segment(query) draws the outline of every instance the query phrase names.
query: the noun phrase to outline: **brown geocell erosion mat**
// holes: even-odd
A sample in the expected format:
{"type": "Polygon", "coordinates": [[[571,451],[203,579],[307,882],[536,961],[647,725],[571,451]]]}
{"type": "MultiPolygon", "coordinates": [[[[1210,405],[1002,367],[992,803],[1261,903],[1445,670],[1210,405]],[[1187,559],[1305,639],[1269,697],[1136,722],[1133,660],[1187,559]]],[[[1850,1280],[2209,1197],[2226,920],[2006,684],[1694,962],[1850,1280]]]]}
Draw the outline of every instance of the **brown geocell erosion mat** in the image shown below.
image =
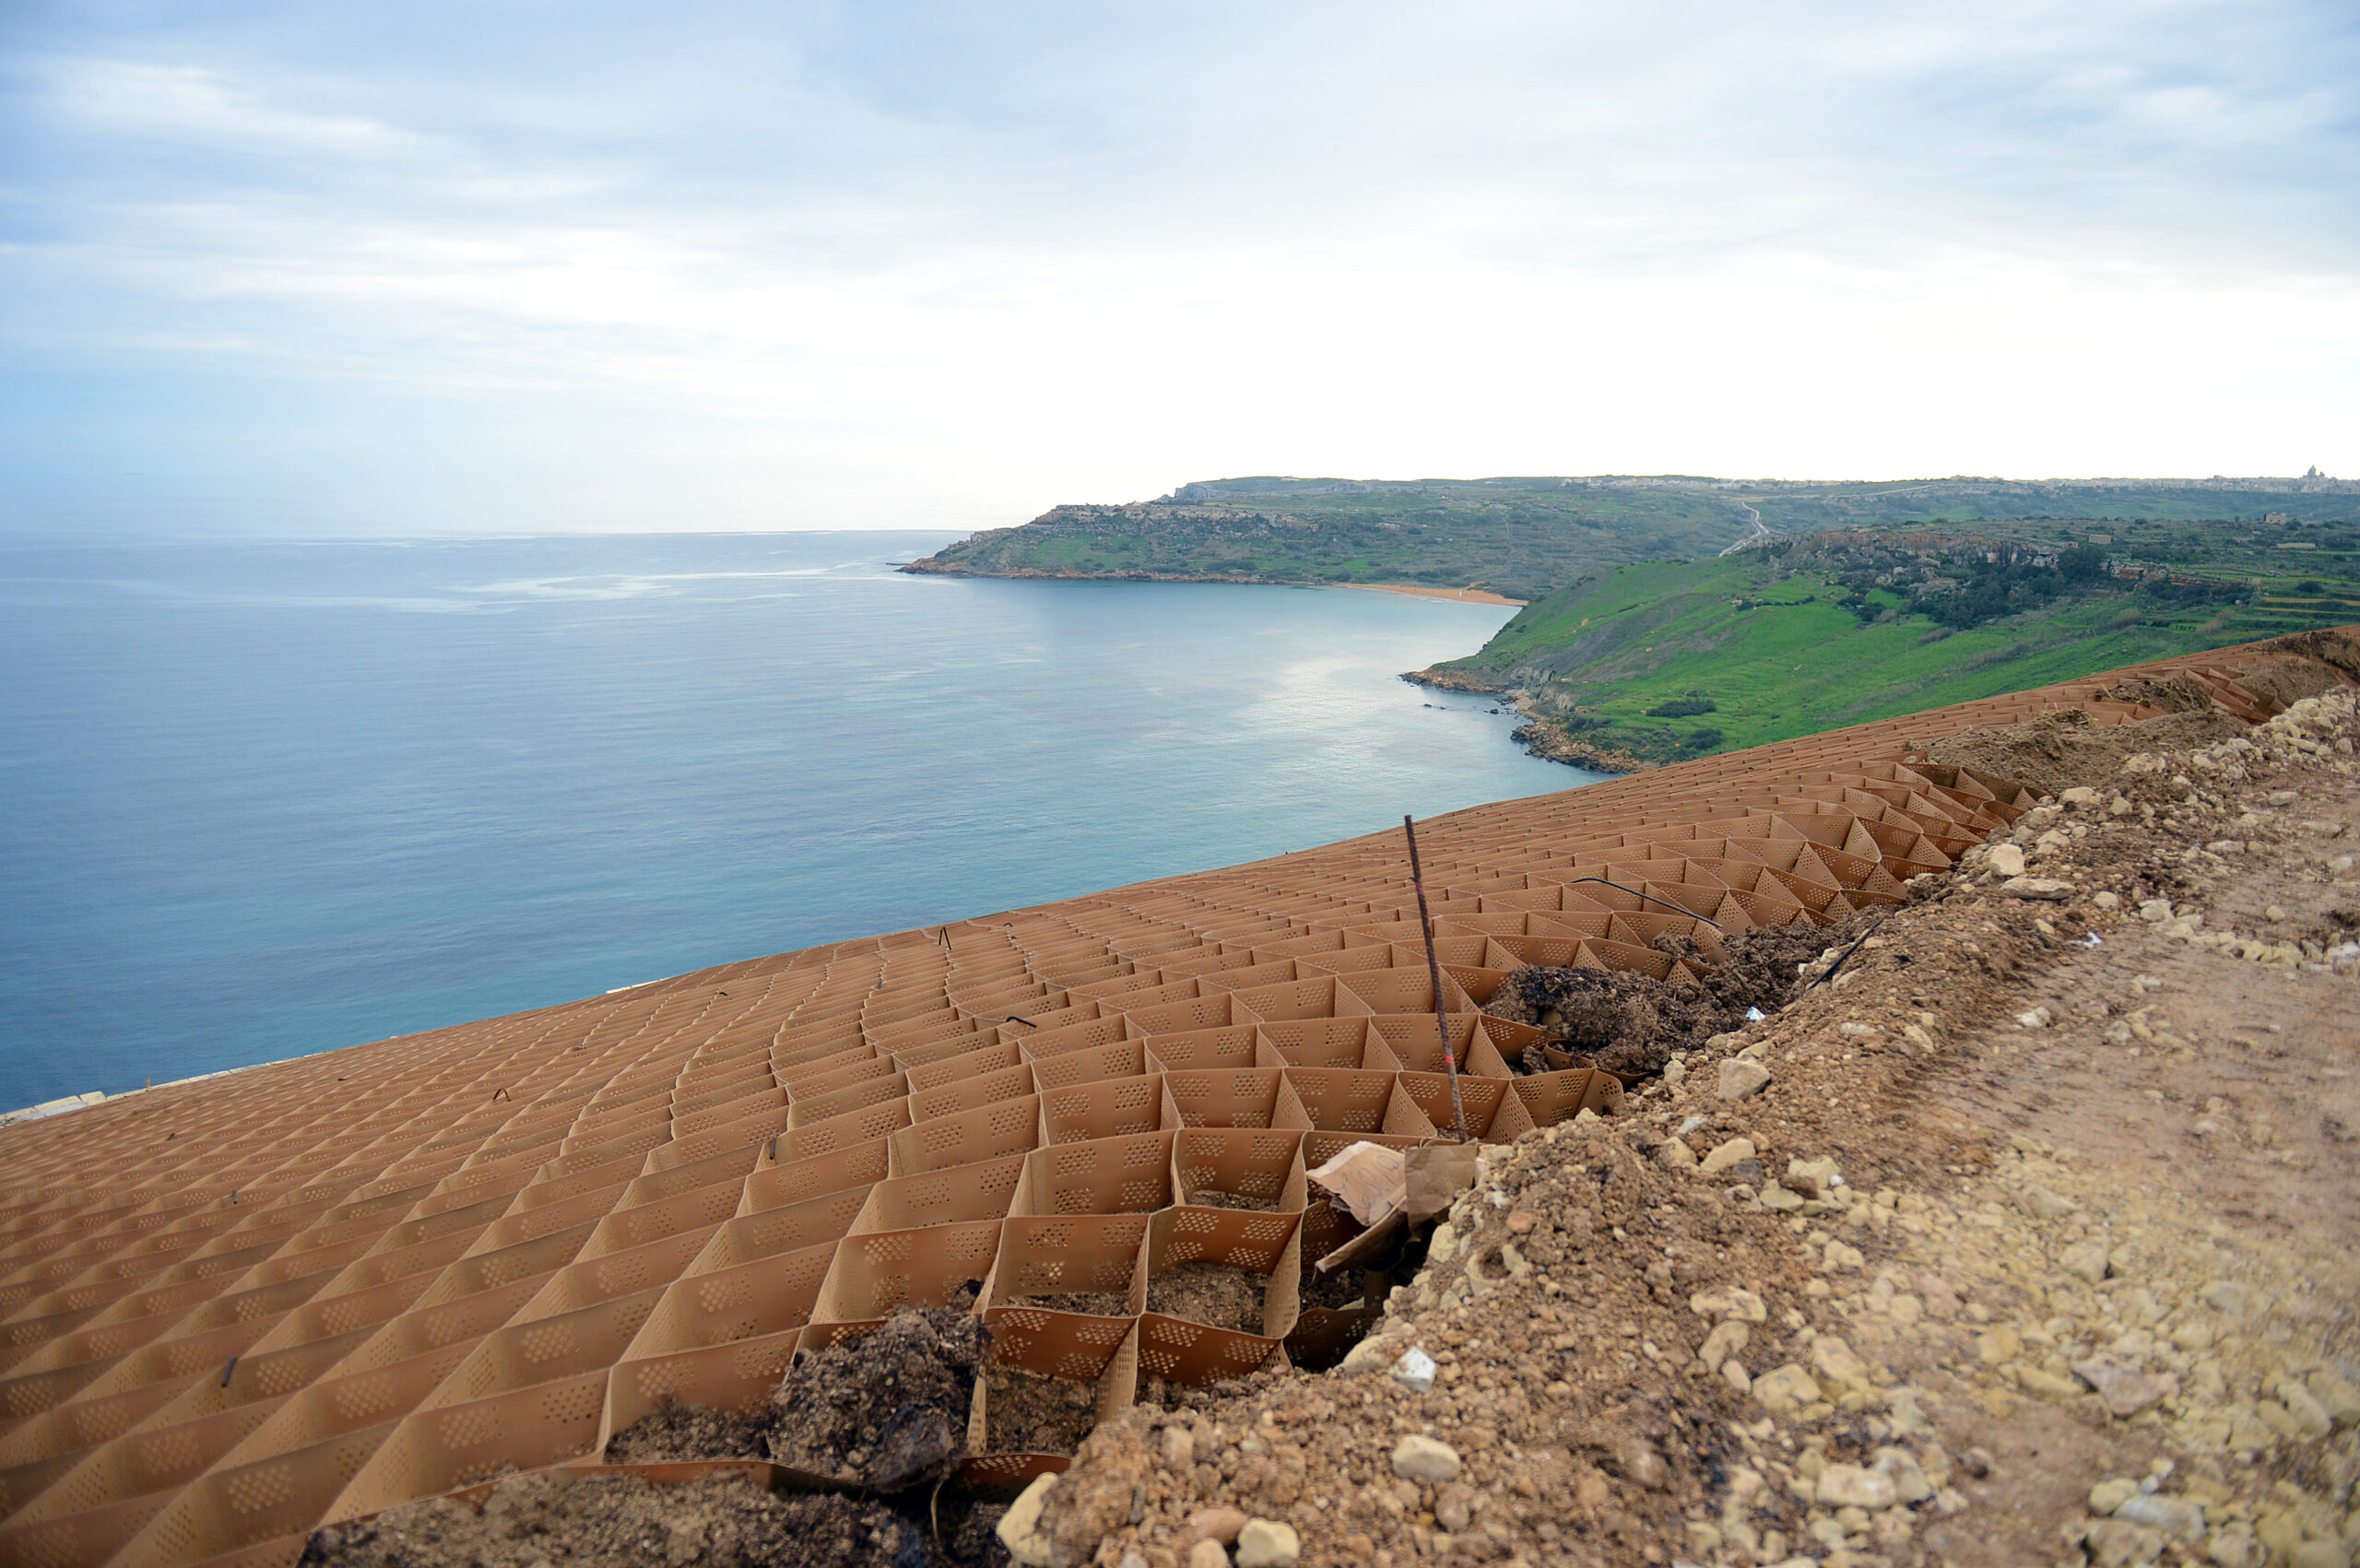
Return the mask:
{"type": "Polygon", "coordinates": [[[1468,1132],[1493,1143],[1611,1103],[1620,1084],[1589,1067],[1516,1074],[1540,1031],[1476,1011],[1521,964],[1601,968],[1681,984],[1752,925],[1825,925],[1891,902],[2029,807],[2010,781],[1925,760],[1941,737],[2076,707],[2104,727],[2159,712],[2104,695],[2133,674],[2157,686],[2185,671],[2240,719],[2268,717],[2276,701],[2236,683],[2269,654],[2221,651],[1434,819],[1420,829],[1444,984],[1434,994],[1398,832],[980,919],[729,965],[601,997],[132,1094],[73,1114],[0,1129],[0,1568],[289,1568],[312,1528],[524,1468],[596,1462],[613,1434],[666,1408],[761,1409],[798,1354],[859,1338],[903,1307],[956,1303],[987,1320],[992,1340],[966,1424],[971,1472],[1018,1480],[1063,1459],[1009,1451],[1003,1434],[1044,1430],[1028,1410],[1086,1427],[1160,1385],[1192,1386],[1339,1351],[1365,1309],[1306,1267],[1360,1230],[1304,1174],[1358,1138],[1413,1148],[1453,1120],[1436,1010],[1460,1066],[1468,1132]]]}

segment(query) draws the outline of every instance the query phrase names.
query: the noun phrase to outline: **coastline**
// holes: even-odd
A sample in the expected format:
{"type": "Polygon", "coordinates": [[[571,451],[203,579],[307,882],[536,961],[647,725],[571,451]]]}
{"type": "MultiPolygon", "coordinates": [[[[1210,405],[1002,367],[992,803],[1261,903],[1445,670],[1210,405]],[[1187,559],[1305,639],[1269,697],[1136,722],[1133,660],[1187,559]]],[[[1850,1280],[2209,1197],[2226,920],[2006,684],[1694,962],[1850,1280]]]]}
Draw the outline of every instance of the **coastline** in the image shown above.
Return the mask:
{"type": "Polygon", "coordinates": [[[1182,583],[1284,586],[1303,588],[1351,588],[1460,602],[1520,607],[1528,602],[1474,588],[1444,588],[1420,584],[1360,583],[1268,576],[1252,573],[1191,573],[1139,572],[1052,572],[1031,568],[1001,572],[978,572],[926,558],[896,565],[895,571],[912,574],[1017,580],[1182,583]]]}
{"type": "Polygon", "coordinates": [[[1521,607],[1530,601],[1508,597],[1478,588],[1448,589],[1413,584],[1355,583],[1335,583],[1321,585],[1389,593],[1457,602],[1484,604],[1521,607]]]}
{"type": "Polygon", "coordinates": [[[1622,775],[1648,771],[1658,764],[1616,748],[1597,747],[1574,737],[1553,720],[1535,713],[1528,703],[1528,694],[1495,681],[1489,681],[1469,673],[1431,667],[1405,673],[1399,678],[1410,684],[1438,690],[1463,691],[1493,697],[1513,705],[1525,721],[1510,737],[1535,757],[1600,773],[1622,775]]]}

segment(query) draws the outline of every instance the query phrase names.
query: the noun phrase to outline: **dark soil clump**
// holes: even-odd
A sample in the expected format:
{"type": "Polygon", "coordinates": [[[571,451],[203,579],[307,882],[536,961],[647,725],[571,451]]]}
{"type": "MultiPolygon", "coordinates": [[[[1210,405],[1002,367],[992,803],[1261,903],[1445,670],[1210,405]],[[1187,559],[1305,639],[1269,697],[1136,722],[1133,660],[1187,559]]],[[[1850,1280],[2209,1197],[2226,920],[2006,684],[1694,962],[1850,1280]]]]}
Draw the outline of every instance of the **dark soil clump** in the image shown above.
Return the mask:
{"type": "Polygon", "coordinates": [[[617,1433],[608,1443],[604,1457],[611,1463],[643,1463],[724,1458],[766,1458],[767,1442],[773,1423],[769,1410],[734,1411],[698,1406],[678,1406],[646,1416],[617,1433]]]}
{"type": "Polygon", "coordinates": [[[1360,1269],[1348,1267],[1322,1276],[1315,1269],[1307,1267],[1303,1271],[1299,1299],[1302,1310],[1357,1310],[1364,1304],[1366,1294],[1360,1269]]]}
{"type": "Polygon", "coordinates": [[[1148,1310],[1216,1327],[1258,1335],[1263,1332],[1265,1278],[1230,1266],[1190,1261],[1149,1280],[1148,1310]]]}
{"type": "Polygon", "coordinates": [[[1209,1189],[1187,1191],[1182,1201],[1189,1206],[1243,1211],[1268,1212],[1277,1210],[1279,1204],[1276,1197],[1259,1197],[1209,1189]]]}
{"type": "Polygon", "coordinates": [[[1095,1425],[1094,1391],[1090,1385],[1045,1376],[1012,1367],[994,1363],[986,1369],[987,1447],[993,1453],[1033,1453],[1071,1455],[1095,1425]]]}
{"type": "MultiPolygon", "coordinates": [[[[1701,949],[1686,938],[1667,937],[1656,944],[1660,950],[1690,961],[1704,975],[1703,985],[1678,985],[1633,972],[1531,966],[1514,972],[1482,1009],[1488,1014],[1552,1030],[1562,1048],[1618,1074],[1646,1075],[1659,1070],[1671,1054],[1694,1048],[1713,1035],[1742,1027],[1751,1008],[1772,1013],[1792,997],[1798,984],[1797,965],[1815,961],[1827,945],[1849,942],[1861,915],[1827,928],[1801,925],[1752,928],[1723,939],[1721,962],[1714,966],[1701,949]]],[[[1545,1070],[1547,1064],[1538,1050],[1528,1050],[1520,1065],[1527,1071],[1545,1070]]]]}
{"type": "Polygon", "coordinates": [[[372,1519],[324,1527],[312,1536],[301,1560],[304,1568],[525,1568],[546,1562],[631,1568],[694,1562],[704,1568],[938,1568],[948,1561],[935,1550],[926,1529],[879,1503],[832,1494],[773,1495],[743,1477],[714,1478],[659,1488],[631,1477],[596,1478],[565,1483],[546,1475],[527,1474],[501,1480],[480,1511],[464,1502],[437,1498],[391,1509],[372,1519]]]}
{"type": "Polygon", "coordinates": [[[1003,1304],[1067,1313],[1103,1316],[1130,1316],[1127,1297],[1122,1293],[1107,1291],[1081,1291],[1041,1294],[1015,1299],[1003,1304]]]}
{"type": "Polygon", "coordinates": [[[974,1376],[989,1345],[990,1329],[977,1318],[950,1308],[904,1309],[860,1339],[800,1355],[773,1396],[770,1456],[797,1468],[855,1480],[871,1491],[888,1493],[938,1480],[964,1456],[974,1376]]]}

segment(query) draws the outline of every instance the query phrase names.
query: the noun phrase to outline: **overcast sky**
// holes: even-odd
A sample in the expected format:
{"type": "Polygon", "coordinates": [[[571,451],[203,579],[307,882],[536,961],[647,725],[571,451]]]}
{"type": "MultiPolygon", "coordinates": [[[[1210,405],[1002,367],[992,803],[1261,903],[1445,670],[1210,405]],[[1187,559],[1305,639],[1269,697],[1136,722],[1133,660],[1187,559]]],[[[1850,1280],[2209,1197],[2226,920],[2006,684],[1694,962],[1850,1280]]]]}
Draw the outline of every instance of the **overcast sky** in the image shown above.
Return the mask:
{"type": "Polygon", "coordinates": [[[761,4],[390,0],[198,5],[13,0],[0,17],[0,530],[358,533],[1006,525],[1059,501],[1146,499],[1186,479],[1266,472],[1386,477],[1673,471],[1791,477],[2360,472],[2360,7],[2323,3],[1617,4],[761,4]]]}

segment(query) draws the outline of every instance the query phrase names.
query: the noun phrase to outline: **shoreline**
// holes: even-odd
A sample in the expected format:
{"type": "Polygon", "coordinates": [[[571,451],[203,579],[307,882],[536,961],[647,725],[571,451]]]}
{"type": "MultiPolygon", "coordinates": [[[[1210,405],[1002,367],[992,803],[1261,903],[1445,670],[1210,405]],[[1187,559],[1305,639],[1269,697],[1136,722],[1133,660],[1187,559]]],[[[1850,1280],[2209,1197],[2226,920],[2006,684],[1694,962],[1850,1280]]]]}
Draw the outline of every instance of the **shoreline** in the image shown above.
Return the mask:
{"type": "Polygon", "coordinates": [[[1592,746],[1575,739],[1552,720],[1535,713],[1528,705],[1528,694],[1467,673],[1432,668],[1403,673],[1399,678],[1417,687],[1482,694],[1512,705],[1524,720],[1510,736],[1533,757],[1614,777],[1646,772],[1660,765],[1619,749],[1592,746]]]}
{"type": "Polygon", "coordinates": [[[930,557],[893,566],[895,572],[911,574],[1013,581],[1038,581],[1216,584],[1233,585],[1260,585],[1314,589],[1344,588],[1377,591],[1459,602],[1521,607],[1528,602],[1475,588],[1443,588],[1419,584],[1355,583],[1270,577],[1248,573],[1163,573],[1144,572],[1052,572],[1031,568],[1002,572],[984,572],[938,564],[930,557]]]}
{"type": "Polygon", "coordinates": [[[1478,588],[1448,589],[1412,584],[1352,583],[1335,583],[1317,585],[1389,593],[1456,602],[1483,604],[1522,607],[1530,601],[1508,597],[1478,588]]]}

